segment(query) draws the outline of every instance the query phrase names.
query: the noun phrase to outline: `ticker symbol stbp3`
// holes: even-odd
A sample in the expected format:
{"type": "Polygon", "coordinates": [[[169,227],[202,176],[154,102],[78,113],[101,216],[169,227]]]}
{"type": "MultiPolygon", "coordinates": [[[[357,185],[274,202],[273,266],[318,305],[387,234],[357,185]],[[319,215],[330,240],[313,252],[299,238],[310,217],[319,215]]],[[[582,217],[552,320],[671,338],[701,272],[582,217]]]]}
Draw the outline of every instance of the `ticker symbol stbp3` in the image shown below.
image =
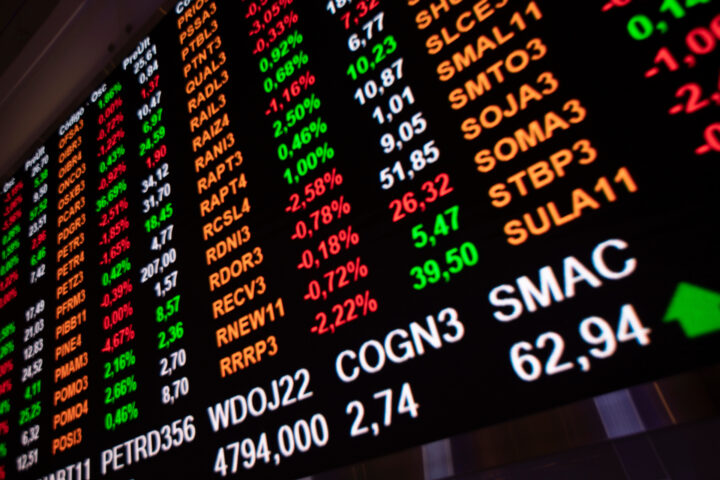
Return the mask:
{"type": "Polygon", "coordinates": [[[678,321],[687,337],[693,338],[709,334],[720,330],[720,294],[685,282],[679,282],[663,320],[665,322],[678,321]]]}

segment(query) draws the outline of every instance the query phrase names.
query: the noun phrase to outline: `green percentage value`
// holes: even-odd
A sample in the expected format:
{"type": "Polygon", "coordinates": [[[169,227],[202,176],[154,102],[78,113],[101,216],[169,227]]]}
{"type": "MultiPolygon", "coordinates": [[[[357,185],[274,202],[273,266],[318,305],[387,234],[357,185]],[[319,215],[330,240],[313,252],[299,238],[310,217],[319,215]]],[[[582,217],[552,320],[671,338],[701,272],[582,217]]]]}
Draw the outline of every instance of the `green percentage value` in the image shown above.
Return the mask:
{"type": "Polygon", "coordinates": [[[103,273],[101,281],[103,286],[106,287],[113,283],[116,280],[120,278],[125,274],[131,271],[132,267],[129,258],[124,258],[118,262],[111,268],[109,272],[103,273]]]}
{"type": "Polygon", "coordinates": [[[15,332],[16,330],[15,322],[11,320],[11,322],[4,326],[0,331],[0,342],[3,341],[15,332]]]}
{"type": "Polygon", "coordinates": [[[286,143],[281,143],[278,147],[278,158],[283,161],[294,156],[294,151],[300,150],[317,138],[321,135],[326,133],[328,128],[327,124],[319,117],[293,136],[290,148],[286,143]]]}
{"type": "Polygon", "coordinates": [[[135,401],[119,408],[113,412],[107,413],[105,417],[105,426],[106,430],[114,430],[119,426],[130,422],[139,418],[139,410],[136,406],[135,401]]]}
{"type": "Polygon", "coordinates": [[[113,165],[120,159],[125,155],[125,147],[122,145],[120,145],[110,152],[104,161],[100,162],[99,167],[99,172],[104,173],[113,165]]]}
{"type": "Polygon", "coordinates": [[[304,157],[298,160],[295,166],[295,173],[288,167],[284,172],[283,177],[291,184],[299,182],[301,178],[310,172],[314,171],[318,166],[333,158],[335,154],[334,149],[325,142],[322,146],[318,146],[314,151],[309,153],[304,157]]]}
{"type": "Polygon", "coordinates": [[[114,383],[112,386],[105,389],[105,404],[114,404],[119,399],[127,395],[137,391],[137,383],[133,374],[114,383]]]}
{"type": "Polygon", "coordinates": [[[303,42],[303,36],[296,30],[289,34],[288,37],[280,42],[277,47],[273,48],[270,52],[270,60],[266,57],[261,58],[259,64],[260,71],[264,73],[271,69],[276,63],[292,51],[297,46],[303,42]]]}
{"type": "Polygon", "coordinates": [[[127,190],[127,182],[123,179],[114,185],[109,189],[108,193],[96,201],[96,213],[98,213],[106,208],[123,193],[127,190]]]}
{"type": "Polygon", "coordinates": [[[117,82],[106,92],[102,98],[98,100],[98,107],[101,109],[105,108],[114,98],[122,89],[121,83],[117,82]]]}
{"type": "Polygon", "coordinates": [[[305,118],[306,114],[311,114],[321,107],[321,100],[314,95],[316,94],[311,94],[310,96],[305,98],[288,111],[285,116],[285,123],[279,120],[278,120],[273,123],[273,127],[275,132],[275,139],[289,132],[292,127],[305,118]]]}

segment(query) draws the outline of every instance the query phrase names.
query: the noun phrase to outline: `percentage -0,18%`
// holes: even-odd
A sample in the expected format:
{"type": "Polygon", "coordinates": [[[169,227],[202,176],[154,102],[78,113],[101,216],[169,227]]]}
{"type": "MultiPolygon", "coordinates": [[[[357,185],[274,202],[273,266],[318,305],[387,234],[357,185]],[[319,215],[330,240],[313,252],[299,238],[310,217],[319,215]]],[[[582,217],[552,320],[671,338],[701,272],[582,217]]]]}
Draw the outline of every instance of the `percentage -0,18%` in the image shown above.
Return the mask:
{"type": "Polygon", "coordinates": [[[358,233],[352,231],[352,224],[347,227],[321,241],[314,250],[310,249],[304,250],[301,256],[301,261],[296,268],[303,269],[320,268],[322,262],[344,251],[348,250],[359,243],[360,237],[358,233]]]}

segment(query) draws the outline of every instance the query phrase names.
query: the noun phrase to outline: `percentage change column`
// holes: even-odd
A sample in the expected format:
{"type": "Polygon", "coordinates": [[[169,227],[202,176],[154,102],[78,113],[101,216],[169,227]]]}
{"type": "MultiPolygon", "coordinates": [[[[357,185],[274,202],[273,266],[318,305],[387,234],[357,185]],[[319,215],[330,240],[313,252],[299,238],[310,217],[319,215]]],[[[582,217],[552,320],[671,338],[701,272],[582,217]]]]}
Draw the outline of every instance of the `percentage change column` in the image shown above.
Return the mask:
{"type": "Polygon", "coordinates": [[[378,306],[369,289],[362,290],[359,286],[369,275],[369,268],[360,255],[345,261],[337,261],[360,243],[360,235],[351,224],[343,225],[343,221],[352,211],[352,203],[342,194],[343,177],[339,166],[328,170],[324,166],[335,157],[335,152],[327,140],[328,125],[319,114],[322,104],[321,98],[311,90],[317,79],[309,67],[309,55],[302,50],[303,35],[299,29],[289,29],[300,21],[299,15],[289,8],[291,1],[277,0],[261,7],[256,2],[248,3],[246,17],[250,21],[249,36],[256,43],[252,53],[259,59],[259,71],[266,76],[263,82],[263,89],[270,97],[265,114],[273,119],[273,130],[277,145],[278,161],[289,165],[284,169],[283,176],[289,186],[301,192],[291,193],[285,212],[298,218],[290,239],[308,244],[303,251],[297,267],[314,275],[303,291],[303,301],[325,304],[314,317],[316,323],[308,330],[319,335],[333,333],[343,325],[377,311],[378,306]],[[361,290],[355,294],[346,292],[354,287],[361,290]]]}
{"type": "Polygon", "coordinates": [[[127,196],[128,185],[127,174],[128,168],[123,141],[126,135],[124,127],[125,119],[123,109],[122,84],[118,81],[110,85],[104,84],[93,94],[100,112],[98,119],[98,167],[101,175],[97,189],[100,196],[95,203],[95,214],[99,215],[100,249],[99,265],[101,274],[100,283],[103,288],[100,305],[103,338],[101,351],[104,359],[104,384],[103,395],[104,413],[102,417],[104,429],[111,431],[138,418],[139,412],[134,401],[129,402],[128,396],[136,392],[137,385],[130,365],[116,371],[115,366],[128,351],[135,338],[135,330],[133,325],[134,313],[132,298],[133,285],[131,275],[132,267],[130,259],[131,242],[130,235],[129,203],[127,196]]]}
{"type": "Polygon", "coordinates": [[[11,413],[13,409],[11,404],[10,393],[13,389],[14,383],[10,374],[15,368],[15,352],[18,341],[16,332],[17,328],[15,315],[13,311],[13,302],[19,295],[19,278],[20,250],[22,246],[20,221],[22,217],[23,191],[24,184],[17,176],[6,181],[1,192],[3,201],[2,228],[2,260],[0,264],[0,312],[2,316],[0,323],[0,479],[6,478],[9,470],[5,463],[9,453],[8,446],[8,441],[11,430],[11,413]]]}

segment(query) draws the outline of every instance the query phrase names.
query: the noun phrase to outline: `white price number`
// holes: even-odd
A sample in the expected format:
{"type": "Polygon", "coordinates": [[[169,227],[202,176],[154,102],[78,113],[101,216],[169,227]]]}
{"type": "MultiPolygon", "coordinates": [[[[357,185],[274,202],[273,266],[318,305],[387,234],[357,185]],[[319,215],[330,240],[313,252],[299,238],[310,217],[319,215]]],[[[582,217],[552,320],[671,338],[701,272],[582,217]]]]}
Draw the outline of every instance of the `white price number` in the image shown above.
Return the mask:
{"type": "MultiPolygon", "coordinates": [[[[413,418],[417,418],[418,414],[419,404],[415,401],[410,384],[406,382],[401,386],[400,396],[396,406],[393,401],[393,393],[392,389],[387,389],[377,392],[373,396],[374,399],[383,401],[383,426],[387,427],[391,426],[394,409],[399,415],[408,414],[413,418]]],[[[380,432],[378,422],[372,422],[369,427],[363,424],[365,413],[364,405],[359,401],[356,400],[349,402],[346,408],[346,414],[351,415],[356,412],[351,428],[350,433],[352,437],[362,436],[372,431],[373,436],[377,436],[380,432]]]]}
{"type": "MultiPolygon", "coordinates": [[[[588,317],[582,321],[579,327],[579,331],[582,338],[587,344],[595,346],[588,351],[592,357],[599,359],[609,358],[616,352],[618,343],[635,341],[642,346],[646,346],[650,344],[649,336],[651,329],[644,326],[640,320],[632,304],[626,304],[621,307],[619,322],[616,331],[605,319],[595,316],[588,317]]],[[[575,364],[570,361],[562,361],[566,341],[557,332],[546,332],[538,336],[534,345],[526,341],[517,342],[511,347],[510,356],[512,367],[519,378],[527,382],[532,382],[540,378],[543,373],[549,376],[564,372],[574,368],[575,364]],[[535,349],[543,349],[551,346],[551,351],[544,367],[538,357],[531,352],[535,349]]],[[[588,356],[582,355],[577,358],[577,362],[583,371],[587,371],[591,368],[588,356]]]]}
{"type": "Polygon", "coordinates": [[[318,413],[311,417],[309,422],[303,419],[299,419],[292,425],[283,425],[277,430],[276,443],[279,452],[275,453],[270,449],[267,433],[261,433],[257,441],[250,438],[246,438],[239,442],[234,442],[218,449],[214,468],[214,472],[224,477],[230,474],[236,474],[241,463],[244,469],[248,470],[253,468],[259,459],[268,464],[272,461],[275,466],[279,465],[281,458],[289,458],[296,452],[304,453],[314,446],[323,447],[329,442],[329,429],[325,418],[322,414],[318,413]],[[230,464],[227,463],[229,456],[230,464]],[[242,456],[242,463],[239,461],[242,456]]]}

